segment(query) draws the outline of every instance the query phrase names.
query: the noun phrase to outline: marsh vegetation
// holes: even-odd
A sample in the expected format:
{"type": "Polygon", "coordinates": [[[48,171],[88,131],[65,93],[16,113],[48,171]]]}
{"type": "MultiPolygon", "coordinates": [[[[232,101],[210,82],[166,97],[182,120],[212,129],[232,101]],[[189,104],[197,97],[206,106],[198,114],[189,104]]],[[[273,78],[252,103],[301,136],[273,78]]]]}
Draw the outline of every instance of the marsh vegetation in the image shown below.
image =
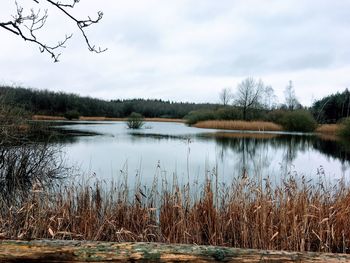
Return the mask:
{"type": "Polygon", "coordinates": [[[329,184],[321,179],[310,181],[302,177],[290,175],[276,182],[272,182],[269,178],[255,178],[247,177],[234,179],[228,184],[218,184],[215,172],[205,174],[206,178],[203,184],[178,184],[176,178],[172,178],[170,182],[159,173],[155,175],[152,187],[146,188],[137,182],[130,188],[126,179],[118,183],[107,184],[97,181],[91,185],[82,183],[66,186],[62,185],[53,191],[37,188],[33,188],[26,198],[15,205],[9,206],[1,200],[0,221],[0,232],[3,238],[16,239],[32,239],[43,238],[117,241],[181,243],[229,246],[244,248],[273,249],[282,250],[335,252],[346,253],[350,244],[350,231],[348,227],[350,215],[350,187],[342,180],[329,184]]]}

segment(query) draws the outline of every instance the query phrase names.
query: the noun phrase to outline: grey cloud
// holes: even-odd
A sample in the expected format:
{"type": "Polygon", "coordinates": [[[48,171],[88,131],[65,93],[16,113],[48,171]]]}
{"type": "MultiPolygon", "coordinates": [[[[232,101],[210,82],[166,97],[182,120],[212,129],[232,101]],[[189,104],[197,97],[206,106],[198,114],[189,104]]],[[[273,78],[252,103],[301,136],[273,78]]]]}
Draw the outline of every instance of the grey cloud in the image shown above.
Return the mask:
{"type": "MultiPolygon", "coordinates": [[[[206,0],[201,1],[185,0],[166,2],[160,0],[117,2],[84,0],[78,5],[83,7],[81,14],[92,14],[97,10],[103,9],[105,16],[102,22],[87,31],[92,42],[109,48],[107,53],[98,55],[89,53],[78,32],[64,50],[60,64],[52,64],[49,57],[39,53],[37,47],[23,42],[0,30],[1,45],[0,54],[0,79],[4,82],[20,82],[27,86],[60,90],[105,98],[132,97],[161,97],[166,99],[216,101],[215,95],[224,86],[231,86],[233,82],[246,76],[254,76],[265,77],[277,86],[284,87],[291,76],[298,80],[298,87],[306,94],[313,93],[307,88],[333,83],[338,89],[350,82],[350,78],[344,73],[349,66],[350,56],[349,46],[350,40],[350,2],[346,0],[331,1],[327,0],[265,0],[218,1],[206,0]],[[322,72],[323,80],[313,77],[307,77],[310,71],[322,72]],[[200,88],[206,89],[198,97],[200,88]],[[334,76],[340,77],[337,81],[334,76]]],[[[51,16],[53,21],[45,37],[54,42],[63,31],[60,17],[51,16]]],[[[2,8],[0,16],[6,12],[2,8]]]]}

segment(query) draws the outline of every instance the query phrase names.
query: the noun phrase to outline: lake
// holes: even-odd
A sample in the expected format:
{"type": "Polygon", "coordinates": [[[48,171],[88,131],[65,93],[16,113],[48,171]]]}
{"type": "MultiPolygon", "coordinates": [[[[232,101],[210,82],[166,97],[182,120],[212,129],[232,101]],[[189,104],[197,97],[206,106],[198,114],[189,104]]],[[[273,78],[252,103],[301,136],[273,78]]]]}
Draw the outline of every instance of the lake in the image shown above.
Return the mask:
{"type": "Polygon", "coordinates": [[[229,182],[237,176],[248,176],[278,178],[285,176],[291,173],[310,178],[322,176],[330,180],[349,177],[350,148],[347,143],[328,139],[324,139],[312,134],[238,132],[209,129],[202,129],[189,127],[181,123],[153,122],[146,122],[142,129],[136,130],[127,129],[125,122],[91,122],[77,123],[67,122],[59,126],[62,129],[80,132],[90,132],[99,134],[92,136],[77,136],[61,144],[67,164],[77,167],[86,175],[93,176],[106,181],[113,180],[119,180],[121,176],[127,174],[130,181],[135,180],[135,175],[145,184],[150,184],[156,175],[170,179],[175,175],[181,183],[201,181],[209,174],[217,174],[219,182],[229,182]]]}

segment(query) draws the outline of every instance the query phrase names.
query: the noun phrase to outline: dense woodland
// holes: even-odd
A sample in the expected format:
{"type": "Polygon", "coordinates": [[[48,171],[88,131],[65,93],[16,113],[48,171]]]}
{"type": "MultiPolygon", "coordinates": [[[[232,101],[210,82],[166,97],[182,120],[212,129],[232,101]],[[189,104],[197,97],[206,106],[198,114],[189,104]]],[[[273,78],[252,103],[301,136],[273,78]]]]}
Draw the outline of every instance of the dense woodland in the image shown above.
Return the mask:
{"type": "Polygon", "coordinates": [[[348,89],[345,89],[345,91],[341,93],[338,93],[327,96],[315,102],[312,107],[312,110],[316,119],[320,123],[335,123],[342,119],[350,117],[350,93],[348,89]]]}
{"type": "Polygon", "coordinates": [[[74,94],[69,94],[61,92],[54,92],[46,90],[39,90],[16,87],[17,88],[2,86],[0,89],[0,96],[3,97],[5,104],[17,107],[34,114],[55,115],[62,116],[71,111],[75,111],[84,116],[124,117],[128,116],[133,112],[137,112],[141,114],[145,117],[157,117],[182,118],[191,111],[205,109],[215,109],[220,106],[216,104],[206,104],[182,103],[158,100],[143,99],[115,100],[107,101],[88,97],[84,97],[74,94]]]}

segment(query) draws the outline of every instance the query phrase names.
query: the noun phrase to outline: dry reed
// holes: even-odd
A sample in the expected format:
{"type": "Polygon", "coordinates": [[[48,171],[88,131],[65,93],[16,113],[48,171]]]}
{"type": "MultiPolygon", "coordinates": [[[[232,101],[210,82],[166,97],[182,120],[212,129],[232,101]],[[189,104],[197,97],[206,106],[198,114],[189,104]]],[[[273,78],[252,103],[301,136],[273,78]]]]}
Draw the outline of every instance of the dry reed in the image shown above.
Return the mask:
{"type": "Polygon", "coordinates": [[[108,188],[97,181],[92,186],[83,184],[60,187],[54,191],[47,193],[37,188],[33,190],[27,200],[16,206],[8,206],[2,202],[0,213],[0,237],[11,239],[34,239],[41,238],[116,241],[150,241],[174,243],[205,244],[248,248],[302,251],[349,252],[350,240],[350,188],[342,181],[327,186],[323,181],[312,182],[290,176],[275,185],[267,178],[260,180],[244,178],[234,180],[228,185],[218,185],[213,176],[200,186],[196,185],[200,191],[193,195],[189,185],[168,184],[162,180],[158,186],[157,179],[151,188],[146,190],[137,184],[134,191],[130,190],[126,183],[114,184],[108,188]]]}
{"type": "Polygon", "coordinates": [[[181,123],[185,123],[185,120],[181,119],[171,118],[145,118],[145,121],[156,122],[172,122],[181,123]]]}
{"type": "Polygon", "coordinates": [[[104,117],[93,117],[85,116],[81,116],[80,115],[79,120],[84,121],[126,121],[126,118],[120,118],[104,117]]]}
{"type": "MultiPolygon", "coordinates": [[[[78,119],[84,121],[127,121],[128,118],[121,118],[103,117],[90,117],[82,116],[78,119]]],[[[144,118],[145,121],[154,122],[181,122],[179,123],[185,122],[181,119],[163,118],[144,118]]]]}
{"type": "MultiPolygon", "coordinates": [[[[79,120],[84,121],[125,121],[128,119],[126,118],[115,118],[111,117],[85,116],[81,116],[80,115],[79,120]]],[[[33,115],[31,120],[66,120],[66,118],[61,116],[38,115],[33,115]]],[[[145,118],[145,121],[156,122],[173,122],[184,123],[184,119],[166,118],[145,118]]]]}
{"type": "Polygon", "coordinates": [[[33,115],[32,118],[32,120],[39,120],[43,121],[56,120],[67,120],[64,117],[58,116],[41,115],[33,115]]]}
{"type": "Polygon", "coordinates": [[[326,134],[332,134],[334,135],[338,133],[340,128],[340,125],[338,124],[325,124],[321,125],[317,128],[315,132],[317,133],[326,134]]]}
{"type": "Polygon", "coordinates": [[[204,121],[196,123],[194,126],[198,128],[224,129],[229,130],[239,130],[260,131],[281,131],[284,129],[279,125],[271,122],[257,121],[250,121],[252,122],[244,121],[233,121],[215,120],[211,120],[209,121],[204,121]]]}

